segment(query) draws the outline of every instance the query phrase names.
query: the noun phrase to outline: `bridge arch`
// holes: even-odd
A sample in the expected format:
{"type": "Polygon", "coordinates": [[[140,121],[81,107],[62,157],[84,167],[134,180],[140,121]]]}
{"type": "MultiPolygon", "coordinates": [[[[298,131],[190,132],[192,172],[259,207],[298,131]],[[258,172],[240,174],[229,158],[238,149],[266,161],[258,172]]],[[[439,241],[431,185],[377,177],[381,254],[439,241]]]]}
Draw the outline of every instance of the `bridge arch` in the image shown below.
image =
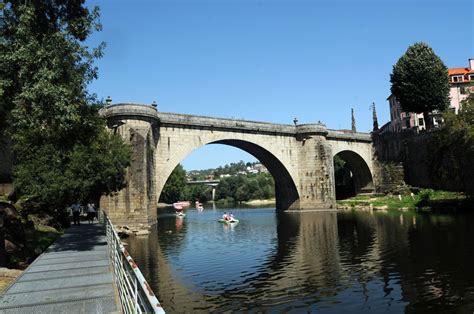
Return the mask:
{"type": "Polygon", "coordinates": [[[354,192],[356,195],[362,193],[371,193],[375,191],[374,178],[374,171],[373,148],[371,144],[371,138],[369,134],[354,133],[354,134],[331,130],[328,135],[328,141],[331,146],[333,159],[338,156],[345,161],[351,173],[354,185],[354,192]]]}
{"type": "Polygon", "coordinates": [[[225,138],[216,140],[210,139],[206,140],[200,136],[198,147],[188,146],[188,150],[179,149],[179,152],[171,153],[166,159],[166,166],[161,169],[157,179],[157,199],[160,195],[166,182],[174,168],[186,158],[190,154],[194,151],[206,145],[214,145],[219,144],[231,146],[245,151],[253,156],[261,162],[268,170],[274,179],[275,185],[276,209],[280,211],[290,208],[293,204],[297,202],[299,198],[299,194],[294,179],[280,159],[267,149],[256,143],[246,140],[231,138],[225,138]]]}
{"type": "Polygon", "coordinates": [[[358,153],[348,150],[342,150],[333,156],[338,156],[345,161],[349,168],[351,177],[353,181],[354,187],[354,193],[357,194],[367,192],[372,192],[374,188],[372,175],[368,165],[362,157],[358,153]]]}

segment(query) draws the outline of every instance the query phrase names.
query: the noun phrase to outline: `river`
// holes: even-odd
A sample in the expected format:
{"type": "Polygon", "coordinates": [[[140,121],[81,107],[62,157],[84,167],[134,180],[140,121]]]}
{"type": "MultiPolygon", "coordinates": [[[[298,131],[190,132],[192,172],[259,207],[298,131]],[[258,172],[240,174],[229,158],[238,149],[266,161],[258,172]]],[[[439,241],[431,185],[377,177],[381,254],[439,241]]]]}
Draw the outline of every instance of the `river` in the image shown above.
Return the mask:
{"type": "Polygon", "coordinates": [[[409,212],[340,212],[276,213],[274,208],[244,209],[235,208],[231,210],[240,221],[237,225],[226,225],[217,222],[224,210],[206,208],[201,212],[188,208],[185,218],[177,218],[172,212],[159,214],[157,223],[148,237],[131,237],[127,239],[128,249],[152,287],[166,312],[173,313],[241,312],[294,313],[308,312],[329,313],[423,313],[445,313],[449,312],[472,313],[474,308],[474,215],[420,214],[409,212]]]}

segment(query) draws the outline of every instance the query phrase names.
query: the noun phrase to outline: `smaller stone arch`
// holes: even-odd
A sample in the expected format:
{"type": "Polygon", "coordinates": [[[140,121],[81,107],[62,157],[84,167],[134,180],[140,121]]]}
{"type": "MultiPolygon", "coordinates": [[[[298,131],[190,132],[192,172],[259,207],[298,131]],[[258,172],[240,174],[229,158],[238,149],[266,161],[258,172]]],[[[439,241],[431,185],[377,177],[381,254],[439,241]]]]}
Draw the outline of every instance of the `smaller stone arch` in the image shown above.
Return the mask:
{"type": "Polygon", "coordinates": [[[338,156],[346,162],[351,173],[351,177],[353,181],[355,195],[362,193],[373,193],[374,189],[373,177],[369,167],[364,159],[357,153],[353,151],[347,150],[342,150],[333,156],[338,156]]]}

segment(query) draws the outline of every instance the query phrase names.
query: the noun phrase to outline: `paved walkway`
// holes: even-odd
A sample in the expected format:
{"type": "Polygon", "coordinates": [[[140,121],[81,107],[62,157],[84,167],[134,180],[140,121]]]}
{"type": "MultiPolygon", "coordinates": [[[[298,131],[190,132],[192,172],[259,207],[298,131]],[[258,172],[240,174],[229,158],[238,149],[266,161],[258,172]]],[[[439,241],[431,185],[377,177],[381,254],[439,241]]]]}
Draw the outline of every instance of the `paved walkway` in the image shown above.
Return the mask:
{"type": "Polygon", "coordinates": [[[73,226],[49,248],[33,262],[21,276],[0,298],[0,313],[121,313],[109,261],[104,226],[100,224],[83,224],[79,227],[73,226]]]}

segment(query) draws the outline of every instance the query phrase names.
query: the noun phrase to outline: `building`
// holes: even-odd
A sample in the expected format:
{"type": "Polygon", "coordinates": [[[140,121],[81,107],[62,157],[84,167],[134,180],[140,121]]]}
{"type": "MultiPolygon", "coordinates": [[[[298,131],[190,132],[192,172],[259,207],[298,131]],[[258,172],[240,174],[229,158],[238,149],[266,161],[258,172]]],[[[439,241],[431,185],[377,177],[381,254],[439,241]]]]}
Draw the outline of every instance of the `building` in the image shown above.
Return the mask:
{"type": "Polygon", "coordinates": [[[390,132],[400,132],[404,129],[412,128],[416,128],[418,130],[424,130],[425,128],[424,118],[422,113],[405,112],[401,110],[401,106],[395,96],[392,94],[386,99],[389,101],[390,115],[390,122],[382,128],[388,127],[390,132]]]}
{"type": "Polygon", "coordinates": [[[469,67],[465,68],[452,68],[448,69],[449,80],[451,85],[450,92],[450,97],[451,103],[450,107],[457,114],[459,110],[461,102],[466,99],[469,93],[474,93],[474,59],[469,59],[469,67]]]}
{"type": "MultiPolygon", "coordinates": [[[[465,68],[448,68],[448,77],[450,84],[450,104],[449,108],[457,114],[461,105],[461,102],[467,98],[469,92],[474,93],[474,59],[469,59],[469,66],[465,68]]],[[[400,132],[404,129],[412,128],[418,130],[424,130],[426,126],[422,112],[420,114],[402,111],[399,103],[393,94],[386,99],[389,101],[390,115],[390,122],[382,127],[386,130],[384,131],[400,132]]],[[[433,113],[431,117],[434,126],[438,125],[441,119],[440,115],[437,113],[433,113]]]]}

